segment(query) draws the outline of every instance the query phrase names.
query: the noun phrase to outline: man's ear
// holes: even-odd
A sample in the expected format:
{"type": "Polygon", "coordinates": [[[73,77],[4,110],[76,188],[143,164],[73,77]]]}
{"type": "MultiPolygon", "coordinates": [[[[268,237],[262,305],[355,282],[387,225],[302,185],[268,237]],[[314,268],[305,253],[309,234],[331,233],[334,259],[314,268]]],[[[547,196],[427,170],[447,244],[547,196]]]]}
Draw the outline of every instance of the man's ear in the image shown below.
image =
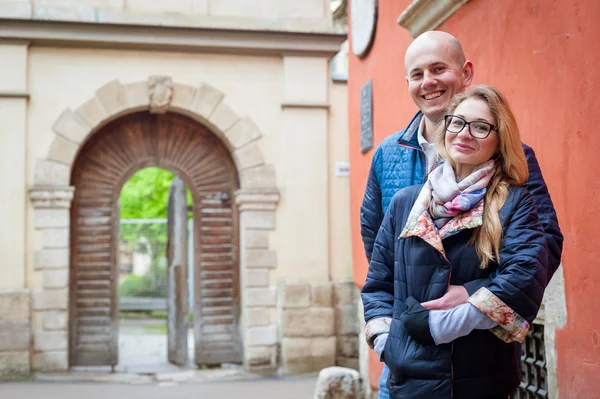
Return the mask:
{"type": "Polygon", "coordinates": [[[474,73],[474,67],[472,62],[468,60],[467,60],[463,66],[462,70],[463,76],[464,87],[467,88],[469,87],[473,79],[474,73]]]}

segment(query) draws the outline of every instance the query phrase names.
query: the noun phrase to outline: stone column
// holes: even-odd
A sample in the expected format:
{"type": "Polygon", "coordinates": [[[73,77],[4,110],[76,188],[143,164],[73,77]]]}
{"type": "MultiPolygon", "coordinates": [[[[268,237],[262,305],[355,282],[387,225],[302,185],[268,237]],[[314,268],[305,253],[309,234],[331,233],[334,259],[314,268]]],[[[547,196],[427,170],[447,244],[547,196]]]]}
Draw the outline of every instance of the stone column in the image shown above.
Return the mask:
{"type": "Polygon", "coordinates": [[[277,300],[277,294],[273,274],[277,266],[276,252],[269,246],[269,233],[275,229],[275,211],[279,198],[279,193],[274,190],[250,190],[246,189],[236,191],[235,200],[238,207],[240,219],[240,281],[241,285],[242,333],[244,345],[244,365],[247,370],[267,370],[274,371],[277,367],[278,326],[275,318],[275,311],[277,300]]]}
{"type": "Polygon", "coordinates": [[[42,273],[42,286],[32,290],[33,315],[33,369],[41,371],[63,371],[68,369],[68,316],[70,245],[70,208],[73,197],[74,187],[35,187],[30,190],[30,197],[34,210],[34,227],[38,237],[41,237],[41,249],[35,253],[34,270],[42,273]]]}

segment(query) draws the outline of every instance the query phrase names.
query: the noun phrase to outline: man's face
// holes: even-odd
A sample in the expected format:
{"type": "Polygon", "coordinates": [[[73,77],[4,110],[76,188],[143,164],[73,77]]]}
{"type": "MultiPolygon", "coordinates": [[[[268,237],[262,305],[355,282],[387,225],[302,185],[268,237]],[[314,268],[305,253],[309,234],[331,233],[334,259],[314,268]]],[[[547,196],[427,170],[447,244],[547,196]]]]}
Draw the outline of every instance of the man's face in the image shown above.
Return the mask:
{"type": "Polygon", "coordinates": [[[415,103],[429,120],[438,121],[442,118],[444,110],[455,94],[464,90],[470,83],[472,72],[472,65],[468,62],[462,65],[461,60],[451,48],[432,41],[428,41],[410,50],[406,57],[406,66],[408,87],[409,93],[415,103]]]}

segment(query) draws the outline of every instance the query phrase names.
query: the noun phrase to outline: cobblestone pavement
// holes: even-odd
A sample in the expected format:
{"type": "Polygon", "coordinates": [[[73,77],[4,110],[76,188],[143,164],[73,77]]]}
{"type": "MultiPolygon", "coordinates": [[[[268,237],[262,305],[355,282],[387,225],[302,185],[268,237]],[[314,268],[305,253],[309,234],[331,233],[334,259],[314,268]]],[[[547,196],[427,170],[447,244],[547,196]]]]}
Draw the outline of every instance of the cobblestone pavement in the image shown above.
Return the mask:
{"type": "Polygon", "coordinates": [[[182,398],[207,399],[232,399],[236,398],[253,399],[313,399],[316,382],[316,376],[305,377],[270,378],[264,377],[244,380],[210,381],[199,383],[193,383],[179,384],[171,382],[136,385],[108,383],[104,384],[79,382],[38,382],[10,383],[0,384],[0,398],[5,399],[139,399],[178,399],[182,398]]]}

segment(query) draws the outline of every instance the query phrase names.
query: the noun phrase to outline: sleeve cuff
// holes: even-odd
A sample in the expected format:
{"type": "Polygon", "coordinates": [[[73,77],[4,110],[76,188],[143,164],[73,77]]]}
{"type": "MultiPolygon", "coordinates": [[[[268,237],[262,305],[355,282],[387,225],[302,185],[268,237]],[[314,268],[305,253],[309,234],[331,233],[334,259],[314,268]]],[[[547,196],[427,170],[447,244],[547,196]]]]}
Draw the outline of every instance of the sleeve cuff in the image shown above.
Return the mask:
{"type": "Polygon", "coordinates": [[[477,292],[470,297],[467,301],[470,303],[492,320],[499,325],[490,330],[492,333],[505,342],[523,342],[530,327],[528,322],[490,291],[486,288],[480,288],[477,292]]]}
{"type": "Polygon", "coordinates": [[[391,321],[392,321],[392,317],[383,317],[370,320],[366,325],[365,330],[365,337],[366,341],[370,348],[374,349],[374,344],[373,342],[376,336],[385,333],[389,333],[391,321]]]}

